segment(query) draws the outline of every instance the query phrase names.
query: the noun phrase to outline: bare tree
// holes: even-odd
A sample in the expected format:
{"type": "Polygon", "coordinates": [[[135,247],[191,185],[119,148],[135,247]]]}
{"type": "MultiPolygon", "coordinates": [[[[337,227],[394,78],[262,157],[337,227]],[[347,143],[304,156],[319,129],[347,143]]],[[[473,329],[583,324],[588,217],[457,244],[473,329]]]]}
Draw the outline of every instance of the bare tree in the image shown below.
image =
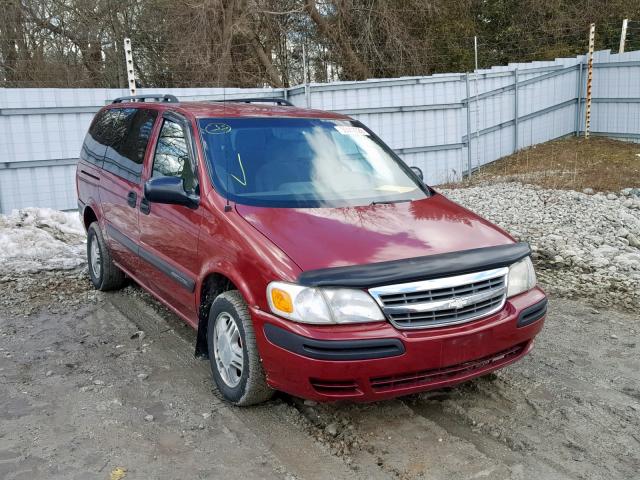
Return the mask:
{"type": "Polygon", "coordinates": [[[304,7],[322,35],[330,39],[340,51],[345,60],[343,67],[347,75],[357,80],[365,79],[370,77],[370,70],[361,60],[352,47],[349,35],[345,35],[343,30],[339,28],[340,24],[340,20],[347,10],[346,2],[340,0],[336,0],[334,6],[336,13],[334,19],[333,25],[316,9],[316,0],[307,0],[304,7]],[[333,27],[338,26],[338,28],[333,27]]]}
{"type": "Polygon", "coordinates": [[[527,0],[506,2],[497,0],[3,0],[0,21],[0,85],[5,86],[80,86],[93,87],[126,86],[126,75],[122,47],[125,36],[132,40],[136,73],[142,85],[153,87],[182,86],[290,86],[303,82],[303,44],[307,53],[307,70],[312,81],[345,80],[430,74],[435,72],[464,71],[473,68],[473,35],[479,35],[481,67],[513,60],[525,61],[581,53],[586,47],[586,26],[595,21],[598,25],[597,48],[612,47],[617,41],[620,18],[640,19],[640,3],[627,0],[527,0]]]}

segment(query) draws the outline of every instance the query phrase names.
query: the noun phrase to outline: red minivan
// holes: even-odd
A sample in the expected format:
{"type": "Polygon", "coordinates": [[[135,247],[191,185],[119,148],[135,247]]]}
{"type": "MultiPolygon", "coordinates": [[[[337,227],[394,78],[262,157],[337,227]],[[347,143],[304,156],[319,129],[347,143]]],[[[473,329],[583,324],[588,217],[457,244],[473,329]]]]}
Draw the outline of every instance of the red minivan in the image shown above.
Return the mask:
{"type": "Polygon", "coordinates": [[[182,102],[170,95],[123,97],[97,112],[84,142],[77,170],[78,207],[88,234],[87,249],[90,279],[99,291],[120,288],[128,275],[198,331],[195,354],[209,358],[214,381],[224,398],[237,405],[249,405],[268,400],[275,389],[317,401],[341,400],[372,401],[455,384],[513,363],[529,352],[546,316],[546,295],[537,287],[529,246],[423,184],[420,169],[410,168],[365,125],[341,114],[297,108],[280,99],[249,99],[230,102],[182,102]]]}

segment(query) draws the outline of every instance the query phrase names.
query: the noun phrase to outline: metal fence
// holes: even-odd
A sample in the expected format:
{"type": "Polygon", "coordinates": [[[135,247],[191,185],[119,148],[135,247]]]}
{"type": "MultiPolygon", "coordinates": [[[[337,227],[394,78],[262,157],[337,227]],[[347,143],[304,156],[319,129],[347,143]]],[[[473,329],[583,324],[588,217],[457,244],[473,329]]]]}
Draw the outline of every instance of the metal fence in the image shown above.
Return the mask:
{"type": "MultiPolygon", "coordinates": [[[[297,105],[345,113],[364,122],[380,135],[407,163],[422,168],[427,183],[434,184],[458,180],[468,171],[529,146],[583,131],[586,70],[586,56],[544,62],[516,63],[466,74],[441,74],[433,76],[303,85],[287,89],[163,89],[161,93],[171,93],[185,100],[233,98],[237,96],[283,96],[297,105]]],[[[76,161],[85,133],[95,112],[113,98],[128,94],[124,89],[0,89],[0,213],[27,206],[41,206],[59,209],[74,209],[76,204],[74,178],[76,161]]],[[[612,55],[608,50],[595,53],[591,134],[640,142],[640,51],[612,55]]],[[[157,93],[158,89],[139,89],[138,93],[157,93]]]]}

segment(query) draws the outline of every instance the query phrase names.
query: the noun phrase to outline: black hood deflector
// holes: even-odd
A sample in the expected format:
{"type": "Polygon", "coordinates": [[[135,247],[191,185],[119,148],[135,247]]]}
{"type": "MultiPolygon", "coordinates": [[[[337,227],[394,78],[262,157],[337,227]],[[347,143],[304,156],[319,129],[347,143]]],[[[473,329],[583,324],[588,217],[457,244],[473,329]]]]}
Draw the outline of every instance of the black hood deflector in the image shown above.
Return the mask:
{"type": "Polygon", "coordinates": [[[307,271],[300,274],[297,282],[302,286],[370,288],[378,286],[438,278],[464,274],[508,266],[530,255],[531,251],[529,244],[525,242],[516,243],[412,258],[360,265],[327,268],[307,271]]]}

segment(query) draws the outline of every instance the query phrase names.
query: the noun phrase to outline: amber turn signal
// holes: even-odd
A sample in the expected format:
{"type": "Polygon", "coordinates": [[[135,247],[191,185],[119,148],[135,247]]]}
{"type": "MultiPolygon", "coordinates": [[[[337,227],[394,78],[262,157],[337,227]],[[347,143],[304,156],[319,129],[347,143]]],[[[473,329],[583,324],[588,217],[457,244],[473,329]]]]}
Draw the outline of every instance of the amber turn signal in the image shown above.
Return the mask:
{"type": "Polygon", "coordinates": [[[290,295],[285,291],[278,288],[271,289],[271,296],[272,304],[276,309],[286,313],[293,313],[293,303],[290,295]]]}

